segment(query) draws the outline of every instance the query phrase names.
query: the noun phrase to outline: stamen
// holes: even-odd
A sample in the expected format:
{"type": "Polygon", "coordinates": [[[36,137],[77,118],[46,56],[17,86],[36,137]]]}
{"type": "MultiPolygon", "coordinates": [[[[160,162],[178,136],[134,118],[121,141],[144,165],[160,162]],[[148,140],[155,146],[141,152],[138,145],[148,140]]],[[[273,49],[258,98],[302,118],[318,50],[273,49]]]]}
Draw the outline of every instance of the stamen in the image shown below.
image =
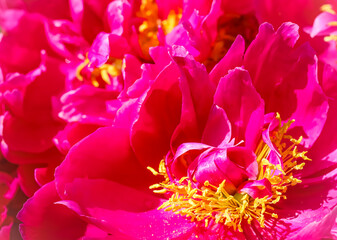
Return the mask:
{"type": "MultiPolygon", "coordinates": [[[[331,14],[336,15],[336,11],[333,10],[332,5],[328,4],[326,4],[321,6],[321,11],[326,12],[331,14]]],[[[325,36],[324,39],[325,42],[334,41],[335,41],[337,45],[337,35],[335,34],[330,34],[329,36],[325,36]]],[[[326,24],[329,26],[337,26],[337,21],[333,21],[326,24]]]]}
{"type": "Polygon", "coordinates": [[[185,176],[178,181],[172,181],[169,179],[164,159],[160,163],[158,172],[149,166],[148,169],[156,175],[162,175],[165,179],[162,183],[151,185],[150,189],[157,189],[153,192],[162,193],[171,193],[171,197],[158,208],[167,211],[171,211],[186,217],[193,221],[203,221],[206,227],[213,222],[223,224],[236,230],[242,232],[242,224],[245,220],[249,225],[253,221],[257,221],[263,229],[265,227],[266,215],[273,218],[278,218],[277,214],[273,212],[274,208],[271,206],[276,204],[282,199],[286,199],[285,194],[289,186],[293,186],[302,181],[293,176],[293,171],[302,169],[305,163],[297,163],[296,159],[311,160],[305,156],[306,152],[298,152],[297,146],[301,143],[302,137],[295,139],[285,134],[294,120],[282,124],[279,113],[275,116],[279,121],[279,125],[276,130],[271,133],[271,140],[279,152],[283,161],[283,168],[280,164],[276,165],[269,162],[268,158],[271,150],[265,142],[261,140],[255,152],[259,169],[257,180],[268,179],[271,184],[271,196],[265,196],[261,198],[254,198],[246,193],[241,193],[237,192],[231,196],[226,190],[226,182],[224,179],[219,186],[215,186],[207,181],[199,188],[195,187],[194,181],[185,176]]]}
{"type": "Polygon", "coordinates": [[[123,61],[119,59],[110,58],[106,63],[99,67],[92,70],[89,67],[90,62],[88,58],[86,58],[77,68],[76,73],[76,77],[81,81],[89,80],[89,81],[93,86],[98,87],[103,87],[106,85],[111,85],[111,78],[114,77],[119,76],[121,73],[123,61]]]}
{"type": "Polygon", "coordinates": [[[159,28],[163,29],[164,34],[167,34],[171,32],[175,26],[177,26],[182,16],[182,11],[177,12],[173,10],[170,11],[168,17],[164,20],[159,19],[158,12],[158,7],[154,0],[142,0],[141,7],[140,5],[140,10],[137,14],[137,16],[144,19],[143,23],[138,27],[139,33],[139,42],[142,49],[143,54],[147,57],[149,57],[148,51],[150,47],[154,47],[159,45],[159,41],[157,35],[159,28]]]}
{"type": "Polygon", "coordinates": [[[321,11],[326,12],[333,14],[337,14],[336,13],[332,8],[332,5],[330,4],[325,4],[321,6],[321,11]]]}

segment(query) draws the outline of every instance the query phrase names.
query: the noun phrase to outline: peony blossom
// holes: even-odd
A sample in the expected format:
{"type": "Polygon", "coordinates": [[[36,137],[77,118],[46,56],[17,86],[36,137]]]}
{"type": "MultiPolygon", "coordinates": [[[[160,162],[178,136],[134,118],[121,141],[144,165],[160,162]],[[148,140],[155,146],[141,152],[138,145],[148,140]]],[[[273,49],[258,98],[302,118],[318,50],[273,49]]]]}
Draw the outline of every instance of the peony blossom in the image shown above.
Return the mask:
{"type": "Polygon", "coordinates": [[[37,41],[27,37],[32,33],[42,36],[47,34],[44,28],[46,20],[40,16],[23,12],[24,11],[9,10],[7,11],[2,11],[1,20],[3,32],[5,32],[0,43],[1,58],[0,63],[4,77],[1,83],[1,103],[3,110],[3,124],[1,150],[6,159],[12,163],[19,164],[18,173],[21,187],[27,195],[32,195],[39,185],[48,182],[52,177],[52,172],[62,159],[62,155],[58,151],[54,144],[52,139],[59,130],[63,128],[63,123],[54,118],[54,114],[52,104],[52,98],[58,95],[63,91],[64,85],[64,74],[61,70],[62,60],[53,50],[48,43],[47,37],[41,38],[37,41]],[[36,168],[36,174],[37,180],[34,180],[34,172],[36,168]],[[14,41],[14,39],[21,39],[21,41],[14,41]]]}
{"type": "Polygon", "coordinates": [[[168,51],[160,47],[152,50],[152,56],[160,56],[153,65],[144,65],[142,77],[129,86],[123,93],[132,97],[117,111],[114,125],[99,129],[73,146],[55,173],[55,180],[44,186],[25,204],[18,217],[22,221],[21,232],[25,239],[74,239],[79,238],[124,239],[280,239],[329,238],[334,228],[336,216],[335,166],[336,138],[328,133],[335,129],[336,105],[334,101],[336,82],[335,75],[326,73],[324,89],[319,85],[317,77],[317,58],[312,48],[307,44],[294,47],[298,38],[298,25],[285,22],[276,32],[269,23],[261,25],[257,36],[245,51],[244,40],[239,36],[219,63],[208,73],[205,66],[198,62],[183,46],[174,46],[168,51]],[[45,217],[51,213],[54,217],[45,222],[45,217]]]}
{"type": "MultiPolygon", "coordinates": [[[[18,172],[21,187],[28,196],[32,196],[39,187],[52,180],[55,168],[63,159],[65,154],[72,145],[101,126],[110,125],[114,117],[114,113],[121,103],[115,100],[123,88],[122,65],[124,52],[114,55],[102,62],[97,62],[98,48],[102,41],[100,32],[105,30],[102,18],[102,24],[95,23],[92,27],[98,30],[96,40],[84,32],[89,28],[82,29],[84,23],[97,18],[88,12],[93,11],[92,6],[85,5],[80,11],[87,13],[80,16],[75,14],[79,9],[74,2],[62,1],[52,1],[45,6],[39,1],[26,2],[22,1],[12,2],[3,1],[1,5],[1,26],[3,33],[0,45],[1,58],[0,63],[4,77],[1,83],[1,90],[2,96],[1,103],[5,110],[2,113],[4,119],[3,123],[2,152],[8,161],[20,165],[18,172]],[[119,58],[115,67],[111,61],[114,56],[119,58]],[[84,60],[86,53],[93,62],[89,67],[88,59],[84,60]],[[102,82],[103,74],[108,83],[102,82]],[[50,13],[50,7],[54,8],[55,12],[50,13]],[[36,39],[29,37],[35,35],[36,39]]],[[[124,58],[126,68],[132,67],[139,68],[140,62],[130,55],[124,58]]],[[[124,74],[126,80],[132,82],[134,78],[130,72],[124,74]]],[[[102,13],[107,8],[108,2],[100,6],[102,13]]]]}
{"type": "Polygon", "coordinates": [[[336,2],[328,0],[286,2],[282,1],[246,0],[236,2],[225,0],[180,1],[144,0],[49,0],[1,0],[0,5],[0,131],[1,148],[0,177],[0,239],[18,238],[19,231],[23,239],[263,239],[336,239],[336,143],[336,52],[336,2]],[[18,221],[22,222],[18,232],[18,221]]]}

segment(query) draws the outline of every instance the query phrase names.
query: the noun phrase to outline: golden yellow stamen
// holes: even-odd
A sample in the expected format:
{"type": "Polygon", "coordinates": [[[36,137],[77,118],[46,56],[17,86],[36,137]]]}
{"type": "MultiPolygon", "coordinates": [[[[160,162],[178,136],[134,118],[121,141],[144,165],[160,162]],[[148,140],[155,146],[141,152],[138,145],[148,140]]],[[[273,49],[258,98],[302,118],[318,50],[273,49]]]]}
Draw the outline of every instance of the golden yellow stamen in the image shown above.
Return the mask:
{"type": "MultiPolygon", "coordinates": [[[[106,63],[99,67],[92,70],[90,74],[89,80],[93,86],[98,87],[104,87],[107,83],[107,85],[111,85],[111,77],[115,77],[120,75],[121,73],[123,61],[119,59],[110,58],[106,63]]],[[[77,68],[76,72],[76,76],[80,81],[84,81],[85,80],[83,76],[82,71],[88,66],[90,62],[88,58],[86,58],[77,68]]]]}
{"type": "Polygon", "coordinates": [[[325,4],[321,6],[321,11],[326,12],[333,14],[337,14],[336,13],[332,8],[332,5],[330,4],[325,4]]]}
{"type": "Polygon", "coordinates": [[[167,174],[164,159],[160,163],[158,172],[152,168],[147,168],[156,175],[162,175],[165,180],[161,183],[152,185],[149,189],[153,189],[157,193],[172,193],[171,197],[158,208],[167,211],[172,211],[177,214],[188,217],[192,221],[203,221],[206,227],[213,221],[231,227],[235,230],[242,232],[242,224],[245,220],[249,225],[254,220],[258,221],[261,227],[265,227],[265,216],[268,215],[273,218],[278,218],[277,214],[273,213],[274,208],[271,206],[286,198],[285,194],[289,186],[293,186],[302,181],[293,176],[293,170],[300,170],[305,166],[303,162],[298,164],[296,159],[311,160],[305,156],[306,152],[298,152],[297,147],[303,139],[301,138],[297,140],[285,134],[293,121],[282,124],[278,113],[276,117],[279,121],[279,126],[271,135],[271,139],[275,147],[277,148],[283,162],[283,169],[280,164],[276,165],[269,162],[268,157],[271,151],[267,144],[261,140],[255,152],[259,168],[257,180],[266,179],[270,180],[272,196],[266,196],[262,198],[253,198],[246,193],[241,193],[237,192],[231,195],[225,189],[226,181],[224,180],[219,186],[215,186],[206,181],[201,188],[194,187],[193,181],[187,177],[183,177],[178,181],[171,182],[167,174]]]}
{"type": "MultiPolygon", "coordinates": [[[[332,5],[328,4],[326,4],[321,6],[321,11],[330,13],[331,14],[336,15],[336,12],[333,10],[332,5]]],[[[329,36],[325,36],[324,39],[324,41],[329,42],[329,41],[333,41],[337,42],[337,35],[335,34],[330,34],[329,36]]],[[[326,24],[329,26],[337,26],[337,21],[333,21],[326,24]]]]}
{"type": "Polygon", "coordinates": [[[137,14],[137,16],[144,19],[143,23],[138,27],[139,33],[139,42],[143,52],[146,57],[150,57],[148,53],[150,47],[159,46],[159,41],[157,35],[159,27],[161,27],[166,35],[171,32],[175,26],[177,26],[182,16],[182,11],[176,12],[173,10],[170,11],[167,19],[163,20],[159,19],[158,12],[158,7],[154,0],[142,0],[142,3],[140,7],[140,11],[137,14]]]}

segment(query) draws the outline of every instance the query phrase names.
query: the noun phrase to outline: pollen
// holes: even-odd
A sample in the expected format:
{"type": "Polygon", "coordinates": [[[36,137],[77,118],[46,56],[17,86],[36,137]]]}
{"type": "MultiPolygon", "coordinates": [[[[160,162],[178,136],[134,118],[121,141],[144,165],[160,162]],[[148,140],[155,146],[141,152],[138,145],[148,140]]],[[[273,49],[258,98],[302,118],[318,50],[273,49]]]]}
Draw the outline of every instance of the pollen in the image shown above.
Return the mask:
{"type": "Polygon", "coordinates": [[[325,4],[321,6],[321,11],[326,12],[333,14],[337,14],[336,13],[332,8],[332,5],[330,4],[325,4]]]}
{"type": "Polygon", "coordinates": [[[206,228],[211,224],[222,224],[237,231],[242,232],[242,225],[244,221],[250,224],[254,221],[258,222],[263,229],[268,222],[266,219],[272,218],[277,219],[278,215],[273,212],[275,205],[283,199],[286,199],[286,194],[288,187],[301,183],[300,179],[293,176],[294,171],[302,170],[306,160],[310,160],[306,155],[306,151],[298,152],[298,145],[302,142],[302,137],[295,139],[286,134],[293,121],[292,120],[282,124],[279,113],[276,117],[280,123],[274,132],[272,132],[270,137],[282,160],[282,164],[273,165],[268,159],[271,149],[262,139],[255,151],[259,168],[257,180],[268,179],[271,184],[271,196],[265,196],[261,198],[254,198],[243,192],[237,192],[230,194],[226,191],[226,181],[224,180],[219,186],[215,186],[206,181],[204,182],[203,186],[197,188],[192,179],[184,177],[179,180],[170,180],[167,171],[165,161],[161,160],[158,172],[149,166],[148,169],[155,175],[160,175],[164,177],[164,181],[149,187],[156,193],[163,194],[170,196],[168,200],[161,205],[158,209],[162,209],[165,211],[171,211],[186,217],[192,221],[203,222],[206,228]]]}
{"type": "Polygon", "coordinates": [[[109,58],[107,62],[101,66],[96,68],[90,68],[90,62],[88,58],[86,56],[86,59],[77,67],[76,74],[77,79],[81,81],[82,82],[87,81],[93,85],[95,87],[103,87],[107,85],[111,85],[112,84],[111,79],[120,75],[122,70],[123,61],[121,59],[109,58]]]}
{"type": "Polygon", "coordinates": [[[177,11],[171,10],[168,15],[166,19],[160,19],[158,12],[158,6],[154,0],[142,0],[139,12],[137,14],[138,17],[144,19],[143,23],[138,27],[139,33],[139,43],[141,47],[143,54],[149,59],[149,54],[148,52],[150,47],[154,47],[159,45],[159,41],[157,36],[159,29],[162,29],[165,35],[171,32],[175,26],[177,26],[182,16],[182,10],[177,11]]]}
{"type": "MultiPolygon", "coordinates": [[[[337,15],[335,10],[333,10],[332,5],[328,4],[326,4],[321,6],[321,11],[329,13],[333,15],[337,15]]],[[[337,45],[337,35],[335,34],[330,34],[329,36],[325,36],[324,39],[324,41],[328,42],[331,41],[335,41],[337,45]]],[[[333,21],[326,24],[329,26],[337,26],[337,21],[333,21]]]]}

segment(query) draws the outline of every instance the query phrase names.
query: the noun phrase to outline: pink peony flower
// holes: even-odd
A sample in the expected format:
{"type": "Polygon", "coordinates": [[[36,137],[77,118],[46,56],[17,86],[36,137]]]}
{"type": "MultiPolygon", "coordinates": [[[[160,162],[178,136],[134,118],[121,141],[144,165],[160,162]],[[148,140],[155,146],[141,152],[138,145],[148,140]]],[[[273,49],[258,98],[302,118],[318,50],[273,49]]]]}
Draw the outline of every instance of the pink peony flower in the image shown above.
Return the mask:
{"type": "MultiPolygon", "coordinates": [[[[125,73],[122,69],[122,61],[125,51],[110,53],[110,49],[106,50],[109,58],[103,60],[98,58],[101,51],[102,42],[107,40],[98,32],[95,40],[80,30],[84,23],[97,18],[88,12],[105,11],[108,2],[91,9],[91,5],[85,4],[79,9],[80,1],[64,2],[50,1],[48,7],[38,1],[27,2],[23,1],[11,2],[3,1],[1,7],[1,28],[5,33],[1,40],[0,47],[1,56],[0,63],[4,77],[1,84],[2,104],[6,110],[2,113],[4,117],[2,145],[2,151],[8,161],[20,165],[18,170],[21,187],[29,197],[42,185],[52,180],[55,168],[63,160],[64,156],[72,145],[101,126],[111,125],[116,111],[122,103],[116,99],[123,88],[125,78],[126,85],[132,83],[139,71],[135,70],[125,73]],[[88,59],[83,63],[84,55],[88,52],[91,64],[88,59]],[[55,12],[51,13],[50,6],[54,6],[55,12]],[[30,38],[31,34],[35,35],[37,39],[30,38]],[[94,41],[91,48],[90,41],[94,41]]],[[[129,54],[124,61],[125,68],[139,68],[140,62],[129,54]]],[[[123,43],[118,38],[113,41],[116,49],[123,48],[123,43]]],[[[105,30],[102,18],[102,24],[94,24],[93,28],[101,31],[105,30]]]]}
{"type": "Polygon", "coordinates": [[[64,75],[61,70],[62,60],[50,46],[46,37],[36,40],[26,37],[33,33],[39,36],[47,35],[44,26],[46,20],[42,17],[38,15],[30,14],[17,10],[4,11],[1,19],[2,23],[2,27],[5,34],[2,38],[0,44],[1,58],[0,63],[4,76],[4,80],[1,84],[1,104],[5,107],[3,123],[2,140],[1,148],[3,154],[8,161],[20,165],[18,172],[21,187],[27,195],[32,195],[35,190],[39,188],[39,184],[43,184],[49,181],[53,176],[53,169],[59,164],[62,159],[62,155],[57,150],[52,140],[56,133],[63,127],[63,123],[54,118],[54,114],[52,106],[52,98],[60,94],[64,88],[64,75]],[[36,176],[38,180],[34,180],[34,172],[36,168],[36,176]]]}
{"type": "Polygon", "coordinates": [[[335,95],[336,76],[325,73],[324,93],[317,80],[317,58],[309,44],[294,47],[299,36],[296,24],[285,23],[275,32],[270,24],[261,25],[258,35],[245,52],[244,41],[239,35],[226,55],[208,74],[204,65],[199,63],[182,46],[174,46],[168,55],[161,47],[152,50],[152,56],[162,56],[152,65],[144,65],[143,76],[122,93],[134,97],[116,112],[115,126],[101,128],[74,145],[56,171],[54,181],[44,186],[25,204],[18,217],[23,222],[21,232],[25,239],[71,239],[83,237],[131,239],[255,239],[280,239],[329,238],[336,219],[335,163],[336,139],[328,133],[335,129],[336,105],[331,97],[335,95]],[[50,212],[56,217],[44,219],[50,212]],[[148,188],[159,190],[154,195],[148,188]],[[147,167],[155,174],[165,177],[153,176],[147,167]],[[160,162],[159,172],[155,170],[160,162]]]}
{"type": "MultiPolygon", "coordinates": [[[[24,239],[135,239],[192,238],[212,239],[279,238],[302,239],[309,236],[315,238],[330,238],[336,229],[335,172],[336,139],[330,134],[335,131],[336,95],[334,5],[323,5],[324,13],[320,14],[310,28],[324,1],[307,2],[300,8],[278,1],[272,2],[247,0],[236,3],[224,0],[202,1],[94,1],[87,0],[41,1],[0,1],[0,26],[4,32],[0,37],[0,78],[2,134],[1,151],[8,161],[19,165],[17,172],[19,184],[27,196],[33,196],[25,205],[18,217],[22,222],[21,232],[24,239]],[[329,63],[318,69],[315,53],[306,40],[313,46],[321,63],[329,63]],[[275,32],[269,23],[261,25],[258,36],[258,24],[267,21],[280,28],[275,32]],[[299,26],[289,23],[281,24],[285,21],[295,21],[299,26]],[[303,33],[304,29],[311,34],[312,39],[303,33]]],[[[4,211],[1,232],[7,234],[12,223],[4,211]]]]}

